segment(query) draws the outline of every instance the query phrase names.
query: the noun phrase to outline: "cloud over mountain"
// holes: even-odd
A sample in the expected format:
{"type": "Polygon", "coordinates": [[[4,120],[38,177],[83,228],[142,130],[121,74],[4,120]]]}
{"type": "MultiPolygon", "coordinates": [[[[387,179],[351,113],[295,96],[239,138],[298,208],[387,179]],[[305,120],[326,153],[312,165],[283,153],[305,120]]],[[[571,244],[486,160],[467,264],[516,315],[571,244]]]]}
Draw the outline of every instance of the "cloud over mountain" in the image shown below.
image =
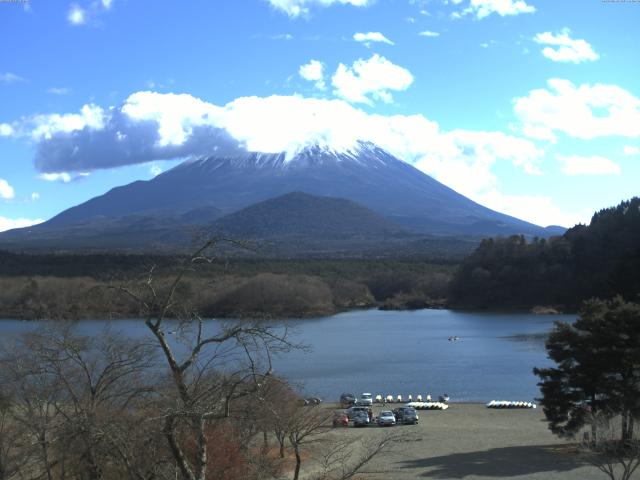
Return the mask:
{"type": "Polygon", "coordinates": [[[241,97],[221,107],[186,94],[165,94],[147,91],[131,94],[120,107],[103,108],[95,105],[86,105],[77,113],[38,115],[13,123],[6,131],[14,136],[26,136],[36,142],[35,166],[47,178],[62,181],[99,169],[200,155],[234,155],[246,151],[269,152],[287,152],[288,159],[306,147],[317,144],[339,150],[349,149],[360,140],[372,142],[464,194],[479,201],[483,195],[498,188],[498,180],[492,169],[497,162],[506,162],[529,174],[538,174],[538,164],[544,152],[531,141],[500,132],[455,130],[446,132],[435,122],[422,115],[385,115],[369,113],[339,99],[329,100],[297,96],[241,97]]]}

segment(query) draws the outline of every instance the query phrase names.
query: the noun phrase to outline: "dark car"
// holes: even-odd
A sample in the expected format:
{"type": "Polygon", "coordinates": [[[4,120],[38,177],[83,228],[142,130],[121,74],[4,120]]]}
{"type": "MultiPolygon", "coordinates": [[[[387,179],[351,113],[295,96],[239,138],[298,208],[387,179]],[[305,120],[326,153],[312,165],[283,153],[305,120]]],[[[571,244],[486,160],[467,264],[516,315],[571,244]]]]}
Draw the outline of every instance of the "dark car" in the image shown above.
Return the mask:
{"type": "Polygon", "coordinates": [[[373,416],[370,414],[371,409],[370,407],[362,406],[352,406],[346,410],[348,417],[351,421],[355,416],[360,413],[363,413],[369,417],[373,416]]]}
{"type": "Polygon", "coordinates": [[[355,404],[356,402],[356,398],[354,394],[350,393],[343,393],[340,397],[340,402],[343,407],[349,407],[355,404]]]}
{"type": "Polygon", "coordinates": [[[400,407],[393,410],[397,422],[403,424],[416,424],[420,421],[416,410],[412,407],[400,407]]]}
{"type": "Polygon", "coordinates": [[[369,414],[368,416],[367,412],[361,411],[359,411],[354,414],[353,421],[354,427],[366,427],[369,425],[370,421],[369,414]]]}

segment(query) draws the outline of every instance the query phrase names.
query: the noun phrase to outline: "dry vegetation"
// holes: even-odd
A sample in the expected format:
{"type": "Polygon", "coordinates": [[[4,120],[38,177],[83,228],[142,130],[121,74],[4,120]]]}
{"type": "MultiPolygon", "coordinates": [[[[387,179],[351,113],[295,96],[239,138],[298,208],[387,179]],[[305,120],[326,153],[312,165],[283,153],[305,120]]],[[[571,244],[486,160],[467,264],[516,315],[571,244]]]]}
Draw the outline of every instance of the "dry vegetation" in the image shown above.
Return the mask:
{"type": "MultiPolygon", "coordinates": [[[[359,453],[345,457],[332,454],[335,445],[325,435],[331,426],[331,411],[318,406],[306,406],[284,381],[272,375],[271,356],[301,346],[290,343],[286,327],[269,322],[228,322],[207,326],[193,304],[192,284],[185,283],[185,275],[201,261],[207,261],[207,249],[216,245],[211,240],[193,255],[173,277],[156,280],[153,269],[141,281],[84,290],[68,280],[62,290],[49,278],[41,285],[33,278],[22,287],[35,309],[44,308],[51,292],[64,292],[72,300],[84,296],[96,302],[122,301],[123,308],[134,308],[147,330],[146,338],[132,339],[105,329],[100,335],[86,336],[76,333],[77,323],[49,322],[23,335],[0,342],[0,480],[44,479],[51,480],[164,480],[180,478],[184,480],[299,478],[305,461],[314,459],[323,466],[310,472],[308,477],[320,480],[347,480],[355,475],[390,443],[388,437],[362,447],[359,453]],[[179,319],[167,325],[168,317],[179,319]]],[[[321,285],[302,277],[285,284],[268,274],[233,287],[229,292],[265,291],[265,298],[255,305],[260,309],[271,295],[274,306],[288,295],[304,296],[321,285]]]]}
{"type": "MultiPolygon", "coordinates": [[[[378,306],[391,309],[418,308],[442,305],[453,270],[453,265],[423,262],[383,261],[318,261],[286,261],[223,263],[208,265],[201,270],[187,273],[175,294],[179,301],[206,316],[246,318],[303,317],[326,315],[353,308],[368,308],[378,306]]],[[[108,287],[124,283],[133,284],[145,278],[126,270],[106,279],[98,271],[91,274],[91,268],[74,270],[74,275],[66,276],[64,272],[66,268],[28,268],[24,271],[47,271],[47,275],[22,275],[15,268],[9,276],[0,269],[0,318],[35,319],[131,318],[140,316],[139,304],[108,287]]],[[[166,288],[176,267],[165,264],[162,269],[157,269],[155,281],[158,289],[166,288]]]]}

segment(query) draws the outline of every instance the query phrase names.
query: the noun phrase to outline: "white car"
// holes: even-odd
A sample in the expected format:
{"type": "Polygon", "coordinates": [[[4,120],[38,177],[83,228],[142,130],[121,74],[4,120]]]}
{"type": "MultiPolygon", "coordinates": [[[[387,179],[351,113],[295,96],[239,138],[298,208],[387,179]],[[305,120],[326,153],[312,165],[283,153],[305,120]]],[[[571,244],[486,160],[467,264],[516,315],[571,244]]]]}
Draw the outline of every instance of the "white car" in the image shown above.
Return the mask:
{"type": "Polygon", "coordinates": [[[372,406],[373,404],[373,398],[371,393],[363,393],[361,397],[357,402],[358,405],[367,406],[372,406]]]}
{"type": "Polygon", "coordinates": [[[396,419],[392,411],[384,410],[385,411],[381,411],[378,417],[378,421],[377,421],[379,426],[392,426],[396,424],[396,419]]]}

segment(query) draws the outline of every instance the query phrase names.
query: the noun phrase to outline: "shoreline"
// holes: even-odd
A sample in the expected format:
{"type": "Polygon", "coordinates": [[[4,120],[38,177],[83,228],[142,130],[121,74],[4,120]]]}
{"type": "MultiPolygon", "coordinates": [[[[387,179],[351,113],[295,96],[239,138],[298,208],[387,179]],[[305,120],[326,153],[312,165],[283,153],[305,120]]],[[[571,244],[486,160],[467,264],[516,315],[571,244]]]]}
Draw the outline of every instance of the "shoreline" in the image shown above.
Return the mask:
{"type": "MultiPolygon", "coordinates": [[[[208,315],[203,319],[210,320],[269,321],[280,320],[284,321],[320,319],[346,313],[371,310],[380,311],[402,312],[407,311],[413,312],[423,310],[449,310],[462,313],[511,314],[517,315],[530,314],[545,317],[556,315],[577,315],[579,312],[570,312],[558,311],[539,313],[527,308],[515,309],[510,307],[502,309],[497,307],[488,309],[480,309],[447,305],[423,306],[416,308],[390,308],[384,304],[347,308],[338,308],[321,312],[310,312],[299,314],[284,314],[270,313],[259,315],[260,311],[254,314],[232,315],[208,315]]],[[[10,316],[0,313],[0,322],[5,321],[86,321],[91,320],[108,321],[129,320],[134,318],[130,315],[113,315],[78,317],[41,318],[27,317],[16,315],[10,316]]],[[[179,318],[167,316],[166,320],[176,320],[179,318]]]]}

